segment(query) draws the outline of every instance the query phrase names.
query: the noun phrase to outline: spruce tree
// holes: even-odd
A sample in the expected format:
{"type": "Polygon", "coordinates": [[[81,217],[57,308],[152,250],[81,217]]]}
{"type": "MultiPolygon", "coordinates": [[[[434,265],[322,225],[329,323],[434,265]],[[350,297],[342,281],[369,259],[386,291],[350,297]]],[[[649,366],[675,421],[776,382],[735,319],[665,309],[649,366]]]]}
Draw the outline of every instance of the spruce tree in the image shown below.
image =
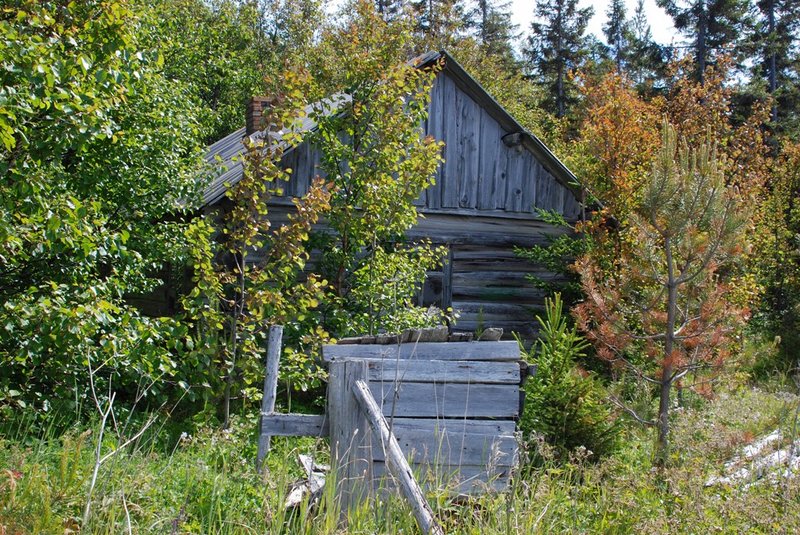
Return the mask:
{"type": "Polygon", "coordinates": [[[630,32],[630,23],[627,19],[626,9],[624,0],[612,0],[606,13],[607,21],[602,28],[608,44],[611,50],[612,57],[619,72],[623,72],[623,68],[627,61],[630,32]]]}
{"type": "Polygon", "coordinates": [[[564,117],[569,106],[575,99],[574,85],[568,78],[569,71],[577,67],[586,53],[586,40],[584,33],[593,11],[592,7],[578,8],[578,0],[537,0],[535,11],[536,20],[531,24],[531,34],[528,39],[528,46],[525,52],[530,65],[542,84],[549,92],[548,105],[557,117],[564,117]]]}
{"type": "Polygon", "coordinates": [[[673,18],[675,27],[689,38],[695,59],[697,80],[703,83],[705,70],[709,64],[713,64],[716,56],[726,48],[738,46],[744,29],[748,6],[748,0],[656,0],[657,4],[664,9],[673,18]]]}
{"type": "Polygon", "coordinates": [[[659,79],[663,77],[666,64],[664,48],[657,44],[652,37],[652,31],[647,19],[644,7],[644,0],[638,0],[634,14],[627,27],[628,52],[627,57],[627,73],[635,83],[640,92],[646,88],[651,88],[658,83],[659,79]]]}
{"type": "Polygon", "coordinates": [[[430,50],[447,48],[456,42],[466,26],[466,9],[462,0],[415,0],[410,3],[411,9],[415,17],[418,36],[417,42],[425,49],[430,50]]]}
{"type": "Polygon", "coordinates": [[[512,22],[510,10],[510,2],[506,0],[477,0],[473,8],[468,14],[466,20],[467,26],[473,29],[475,37],[483,49],[488,55],[496,57],[508,63],[512,63],[514,59],[513,46],[512,42],[517,35],[518,26],[512,22]]]}
{"type": "Polygon", "coordinates": [[[754,61],[753,75],[766,81],[768,91],[774,98],[771,114],[771,120],[776,128],[781,122],[780,129],[785,130],[790,124],[797,121],[797,111],[800,104],[800,89],[798,89],[798,67],[800,67],[800,54],[797,49],[800,44],[800,4],[795,0],[760,0],[757,4],[758,18],[754,28],[752,40],[752,53],[754,61]]]}

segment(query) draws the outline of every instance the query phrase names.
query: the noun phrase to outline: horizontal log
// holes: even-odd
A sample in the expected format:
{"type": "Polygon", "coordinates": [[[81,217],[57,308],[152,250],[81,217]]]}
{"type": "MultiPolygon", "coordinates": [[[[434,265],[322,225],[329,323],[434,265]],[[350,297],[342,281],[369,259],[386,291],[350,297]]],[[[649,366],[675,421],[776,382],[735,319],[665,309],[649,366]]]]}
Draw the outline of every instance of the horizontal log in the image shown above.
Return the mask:
{"type": "Polygon", "coordinates": [[[265,435],[280,436],[328,436],[329,432],[327,419],[325,415],[291,414],[284,414],[276,413],[262,414],[262,422],[261,433],[265,435]]]}
{"type": "Polygon", "coordinates": [[[489,361],[520,360],[520,353],[518,345],[512,341],[501,341],[497,342],[461,342],[439,343],[411,343],[396,345],[323,345],[323,357],[325,361],[350,358],[389,359],[450,360],[479,361],[489,361]]]}
{"type": "Polygon", "coordinates": [[[368,372],[367,376],[370,382],[401,382],[469,383],[504,384],[520,384],[520,373],[519,364],[514,361],[500,361],[496,362],[482,361],[455,361],[404,359],[400,360],[378,359],[367,359],[368,372]]]}
{"type": "MultiPolygon", "coordinates": [[[[487,434],[448,432],[435,432],[431,429],[421,430],[394,428],[393,432],[403,453],[410,462],[418,464],[432,464],[448,466],[475,465],[515,466],[517,459],[517,442],[514,436],[499,436],[487,434]]],[[[383,445],[375,441],[373,445],[373,459],[381,461],[386,459],[383,445]]]]}
{"type": "Polygon", "coordinates": [[[410,417],[431,417],[452,418],[456,417],[475,418],[516,418],[519,413],[519,391],[517,385],[491,385],[477,384],[473,385],[416,383],[402,383],[396,390],[391,383],[370,383],[370,390],[387,416],[410,417]]]}

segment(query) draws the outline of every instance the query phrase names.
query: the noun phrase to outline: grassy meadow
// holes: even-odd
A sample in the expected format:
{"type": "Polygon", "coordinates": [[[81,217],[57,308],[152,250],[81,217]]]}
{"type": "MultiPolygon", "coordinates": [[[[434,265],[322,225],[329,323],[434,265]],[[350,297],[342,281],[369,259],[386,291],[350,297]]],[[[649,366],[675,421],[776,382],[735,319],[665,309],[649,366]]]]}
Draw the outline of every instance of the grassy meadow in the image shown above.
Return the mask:
{"type": "MultiPolygon", "coordinates": [[[[348,515],[347,525],[342,524],[330,481],[319,502],[287,510],[283,504],[292,484],[301,476],[297,453],[312,453],[318,462],[326,462],[329,450],[325,440],[275,438],[263,475],[254,470],[256,422],[240,417],[227,432],[201,425],[196,433],[178,433],[167,418],[156,421],[139,440],[114,454],[100,466],[85,525],[83,521],[96,457],[98,426],[61,428],[57,418],[35,422],[21,414],[9,422],[0,439],[0,532],[4,535],[32,533],[159,533],[182,534],[225,533],[418,533],[411,511],[398,496],[367,504],[348,515]]],[[[720,394],[714,401],[676,410],[673,454],[668,469],[652,469],[652,433],[634,429],[626,434],[623,447],[613,455],[595,462],[589,452],[578,449],[568,460],[557,460],[545,444],[525,444],[523,463],[508,492],[456,499],[445,489],[429,489],[428,498],[446,533],[795,533],[800,531],[800,480],[786,479],[722,486],[705,486],[706,479],[720,473],[724,462],[757,437],[781,428],[788,442],[796,433],[799,397],[778,388],[739,387],[720,394]]],[[[106,432],[101,454],[111,453],[118,444],[106,432]]]]}

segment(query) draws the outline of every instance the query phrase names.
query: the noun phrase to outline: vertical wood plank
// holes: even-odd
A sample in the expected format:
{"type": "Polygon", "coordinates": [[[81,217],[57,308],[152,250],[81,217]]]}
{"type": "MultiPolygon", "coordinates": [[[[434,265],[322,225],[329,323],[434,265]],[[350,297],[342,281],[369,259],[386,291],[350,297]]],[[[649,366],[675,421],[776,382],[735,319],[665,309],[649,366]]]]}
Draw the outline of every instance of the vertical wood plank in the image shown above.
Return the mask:
{"type": "Polygon", "coordinates": [[[442,76],[443,98],[442,103],[445,146],[445,164],[442,179],[442,189],[441,206],[447,208],[457,208],[459,204],[459,183],[462,178],[459,174],[460,160],[462,153],[461,137],[462,133],[462,118],[459,106],[462,102],[464,97],[448,75],[442,76]]]}
{"type": "MultiPolygon", "coordinates": [[[[431,90],[431,100],[429,105],[428,130],[428,134],[439,140],[444,140],[447,144],[442,125],[442,120],[443,112],[442,107],[443,81],[447,76],[439,72],[431,90]]],[[[441,199],[442,183],[444,179],[444,171],[447,165],[446,161],[438,167],[435,176],[435,183],[425,190],[426,201],[425,204],[427,208],[437,209],[441,207],[441,199]]],[[[446,145],[443,151],[443,157],[446,157],[446,145]]]]}
{"type": "Polygon", "coordinates": [[[536,168],[537,172],[536,189],[536,206],[543,209],[551,209],[551,192],[553,179],[547,171],[537,162],[536,168]]]}
{"type": "Polygon", "coordinates": [[[263,431],[264,427],[264,416],[274,413],[282,340],[283,326],[277,325],[272,325],[269,330],[266,363],[261,412],[261,418],[256,467],[260,470],[264,458],[269,451],[271,436],[263,431]]]}
{"type": "Polygon", "coordinates": [[[490,116],[486,110],[482,110],[481,117],[480,142],[480,167],[478,189],[478,196],[476,206],[479,209],[493,209],[495,205],[495,201],[493,197],[495,190],[495,183],[496,161],[498,157],[498,144],[502,132],[498,123],[490,116]]]}
{"type": "Polygon", "coordinates": [[[497,151],[497,156],[495,164],[495,168],[494,183],[492,199],[493,203],[491,208],[496,209],[503,209],[505,205],[505,194],[507,186],[509,162],[509,155],[514,149],[507,148],[501,138],[507,133],[501,129],[496,141],[497,151]]]}
{"type": "Polygon", "coordinates": [[[458,166],[455,176],[458,184],[458,207],[465,208],[475,208],[477,204],[478,177],[480,162],[480,154],[479,147],[481,142],[480,135],[482,113],[480,108],[474,100],[462,91],[457,89],[457,111],[461,117],[458,166]]]}
{"type": "Polygon", "coordinates": [[[522,212],[522,188],[525,187],[525,179],[527,170],[524,166],[525,161],[526,150],[520,151],[513,150],[509,155],[508,160],[504,210],[511,212],[522,212]]]}
{"type": "Polygon", "coordinates": [[[331,361],[328,388],[328,415],[330,423],[330,438],[333,467],[335,471],[336,495],[339,502],[342,518],[345,519],[348,512],[368,497],[372,478],[372,446],[371,435],[366,417],[360,409],[353,392],[356,381],[367,379],[367,364],[364,360],[331,361]]]}
{"type": "Polygon", "coordinates": [[[442,310],[446,310],[452,306],[453,286],[452,288],[453,268],[453,252],[452,245],[448,245],[448,253],[442,267],[442,291],[441,306],[442,310]]]}

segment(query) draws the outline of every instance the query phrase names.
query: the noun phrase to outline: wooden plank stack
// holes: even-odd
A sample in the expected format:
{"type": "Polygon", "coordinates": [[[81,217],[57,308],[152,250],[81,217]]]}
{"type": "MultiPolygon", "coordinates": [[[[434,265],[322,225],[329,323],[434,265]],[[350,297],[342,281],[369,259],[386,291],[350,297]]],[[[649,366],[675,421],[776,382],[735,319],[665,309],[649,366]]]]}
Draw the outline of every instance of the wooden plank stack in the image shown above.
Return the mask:
{"type": "MultiPolygon", "coordinates": [[[[357,361],[365,363],[365,382],[420,483],[446,487],[461,493],[482,492],[488,488],[501,489],[507,485],[511,469],[517,463],[517,444],[514,434],[519,413],[520,351],[515,341],[491,342],[405,343],[386,345],[332,345],[323,347],[323,356],[330,364],[357,361]]],[[[367,466],[358,458],[359,471],[372,479],[373,488],[392,487],[394,483],[386,476],[386,446],[374,440],[369,445],[359,444],[359,451],[365,456],[371,455],[367,466]]],[[[339,432],[351,439],[348,430],[341,431],[334,415],[338,410],[334,401],[328,410],[331,426],[332,448],[336,448],[334,435],[339,432]]]]}

